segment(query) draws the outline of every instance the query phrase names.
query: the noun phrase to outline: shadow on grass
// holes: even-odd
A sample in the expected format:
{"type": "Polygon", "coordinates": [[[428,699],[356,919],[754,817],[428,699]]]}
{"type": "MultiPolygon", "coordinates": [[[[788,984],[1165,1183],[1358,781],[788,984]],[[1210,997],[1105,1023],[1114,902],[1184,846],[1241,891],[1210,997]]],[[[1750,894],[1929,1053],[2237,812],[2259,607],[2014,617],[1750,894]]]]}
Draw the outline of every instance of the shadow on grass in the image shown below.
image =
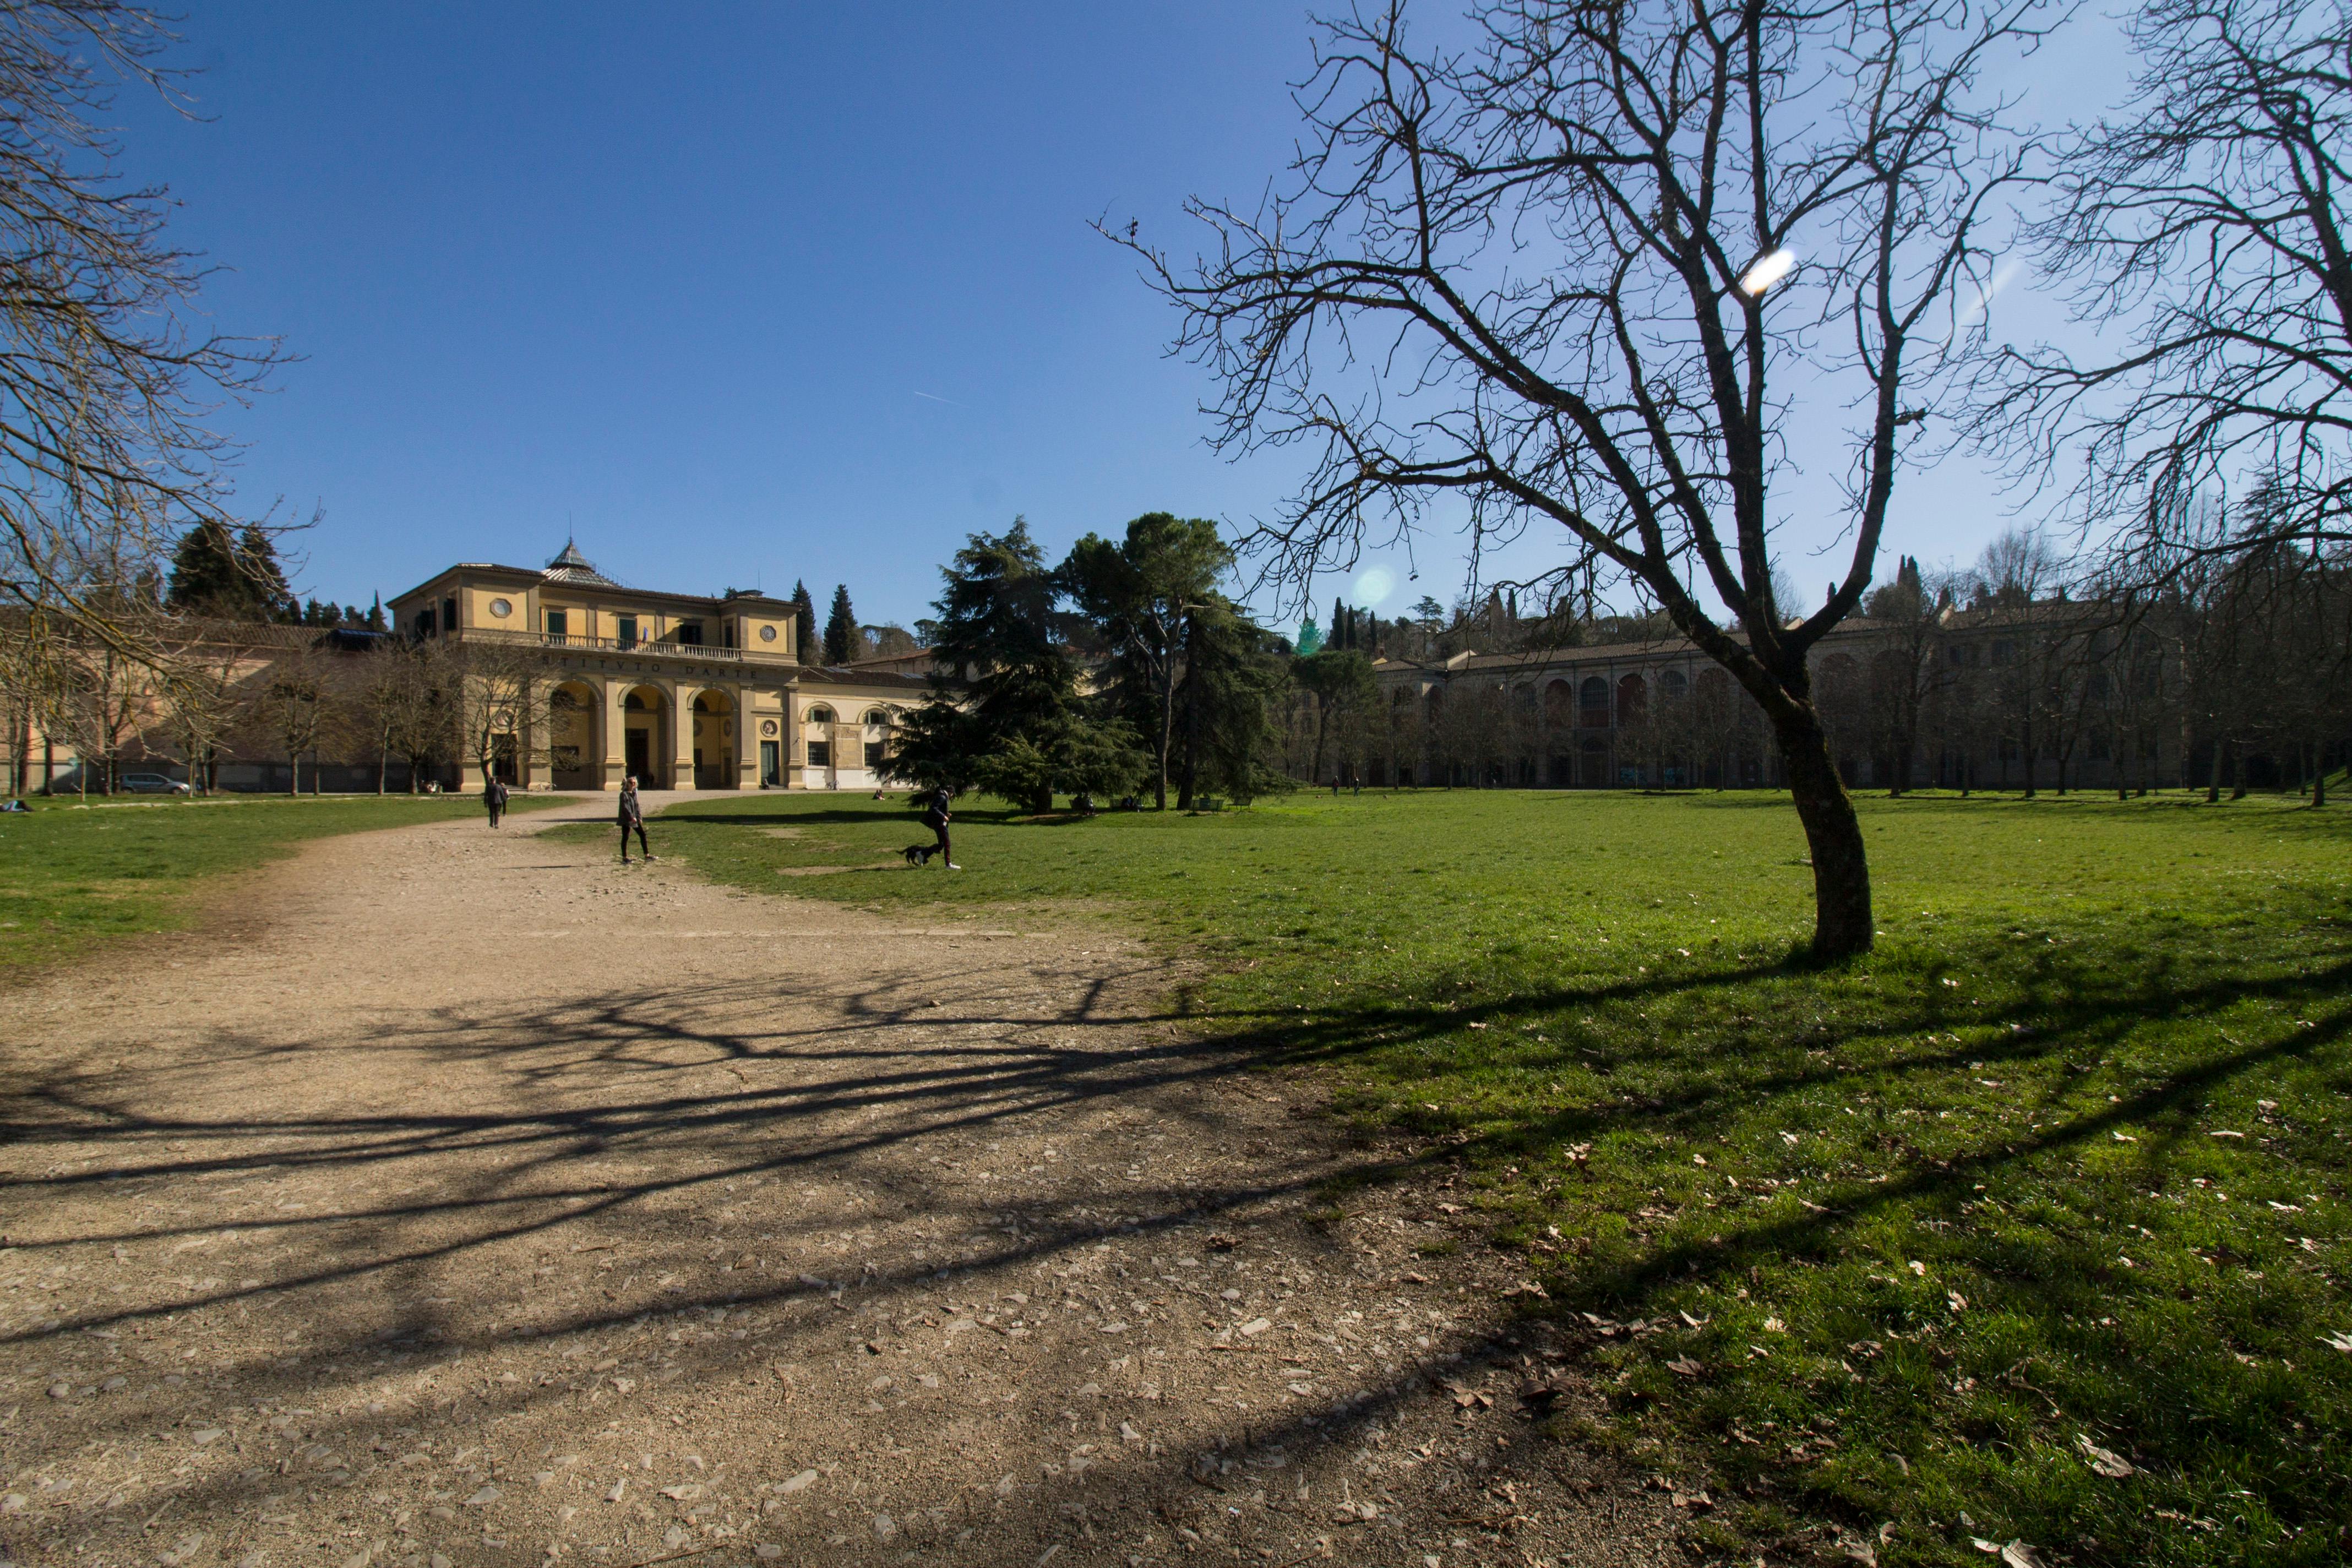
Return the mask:
{"type": "MultiPolygon", "coordinates": [[[[520,1108],[407,1114],[198,1118],[129,1110],[122,1080],[65,1071],[11,1086],[0,1106],[0,1135],[34,1165],[46,1146],[75,1163],[7,1184],[17,1208],[111,1182],[181,1184],[220,1174],[321,1171],[411,1195],[236,1224],[280,1239],[332,1236],[332,1262],[252,1287],[194,1289],[0,1334],[0,1343],[129,1328],[264,1297],[315,1306],[305,1360],[323,1374],[360,1346],[475,1344],[612,1328],[645,1314],[635,1301],[530,1319],[499,1334],[457,1328],[431,1303],[430,1284],[504,1244],[578,1224],[655,1225],[666,1199],[748,1176],[840,1172],[877,1151],[1092,1104],[1144,1103],[1213,1133],[1218,1114],[1202,1089],[1267,1066],[1344,1065],[1371,1083],[1412,1084],[1430,1054],[1480,1050],[1528,1072],[1588,1071],[1601,1088],[1574,1105],[1509,1094],[1403,1119],[1408,1143],[1363,1149],[1329,1190],[1423,1184],[1433,1173],[1543,1165],[1574,1194],[1618,1175],[1559,1163],[1560,1152],[1635,1133],[1667,1152],[1612,1199],[1684,1210],[1576,1253],[1528,1256],[1554,1295],[1539,1314],[1591,1360],[1592,1383],[1627,1413],[1652,1407],[1756,1422],[1758,1409],[1620,1356],[1622,1321],[1669,1321],[1708,1286],[1722,1295],[1802,1268],[1842,1268],[1837,1340],[1885,1318],[1916,1333],[1928,1284],[1864,1283],[1845,1255],[1877,1251],[1871,1227],[1906,1207],[1954,1227],[1947,1255],[1999,1281],[2011,1345],[2081,1344],[2074,1329],[2117,1289],[2107,1235],[2060,1237],[2072,1270],[2050,1271],[2042,1244],[1964,1231],[1980,1194],[2032,1202],[2033,1171],[2134,1127],[2154,1139],[2137,1182],[2158,1186],[2218,1097],[2287,1069],[2322,1068],[2343,1089],[2352,960],[2340,938],[2299,973],[2150,952],[2134,965],[2078,949],[2020,955],[1991,942],[1901,972],[1865,1016],[1817,1011],[1821,976],[1767,963],[1523,992],[1466,1005],[1342,1004],[1296,1014],[1211,1008],[1139,1016],[1101,1007],[1099,991],[1065,1008],[979,1000],[943,1012],[899,984],[832,995],[845,1021],[806,1029],[709,1025],[792,996],[791,979],[615,990],[553,1011],[444,1011],[354,1031],[337,1049],[401,1057],[419,1076],[460,1061],[501,1077],[520,1108]],[[1864,1144],[1874,1172],[1844,1159],[1740,1213],[1665,1197],[1658,1172],[1752,1126],[1759,1112],[1815,1099],[1915,1094],[1940,1081],[2032,1070],[2048,1079],[2037,1125],[1864,1144]],[[2194,1045],[2138,1054],[2128,1093],[2089,1095],[2087,1087],[2153,1017],[2197,1034],[2194,1045]],[[1567,1019],[1680,1013],[1694,1026],[1640,1046],[1567,1019]],[[2223,1016],[2260,1004],[2285,1006],[2308,1026],[2243,1043],[2228,1037],[2223,1016]],[[1945,973],[2004,973],[2005,994],[1981,1005],[1947,994],[1945,973]],[[710,1086],[712,1068],[788,1062],[787,1082],[710,1086]],[[375,1321],[355,1323],[329,1291],[361,1281],[383,1291],[375,1321]],[[486,1162],[460,1183],[416,1180],[442,1157],[486,1162]],[[673,1168],[659,1179],[631,1179],[610,1161],[660,1156],[673,1168]],[[1549,1021],[1559,1041],[1494,1037],[1530,1017],[1549,1021]],[[911,1025],[938,1038],[918,1057],[883,1032],[911,1025]],[[1154,1024],[1183,1032],[1149,1049],[1114,1048],[1154,1024]]],[[[2017,1530],[2147,1543],[2151,1492],[2195,1518],[2226,1447],[2281,1528],[2322,1541],[2346,1519],[2329,1454],[2341,1455],[2341,1405],[2302,1384],[2255,1403],[2276,1419],[2267,1434],[2208,1403],[2185,1415],[2155,1407],[2181,1380],[2133,1363],[2137,1349],[2119,1341],[2106,1373],[2131,1385],[2088,1410],[2063,1386],[2021,1417],[2004,1405],[1975,1441],[2030,1449],[2038,1422],[2090,1429],[2171,1479],[2133,1491],[2141,1531],[2087,1503],[2006,1497],[2017,1530]]],[[[1004,1276],[1113,1231],[1174,1231],[1288,1190],[1243,1170],[1195,1184],[994,1203],[961,1219],[1011,1234],[958,1268],[1004,1276]]],[[[1924,1520],[1927,1503],[1885,1474],[1778,1464],[1735,1447],[1715,1461],[1755,1497],[1785,1496],[1850,1524],[1924,1520]]],[[[1927,1402],[1907,1424],[1832,1375],[1803,1396],[1927,1474],[1950,1408],[1927,1402]]],[[[1257,1420],[1249,1439],[1264,1447],[1328,1441],[1447,1374],[1430,1366],[1377,1383],[1345,1405],[1257,1420]]],[[[662,1302],[667,1313],[784,1302],[826,1291],[803,1279],[694,1287],[662,1302]]],[[[125,1226],[58,1244],[171,1245],[220,1228],[220,1215],[125,1226]]],[[[322,1049],[225,1038],[187,1073],[322,1049]]],[[[1513,1315],[1501,1306],[1455,1346],[1474,1359],[1496,1352],[1513,1315]]],[[[964,1203],[915,1174],[898,1196],[950,1215],[964,1203]]],[[[1138,1484],[1177,1488],[1202,1455],[1176,1453],[1138,1484]]],[[[819,1236],[826,1218],[813,1212],[789,1227],[787,1247],[819,1236]]],[[[729,823],[821,821],[821,813],[728,816],[729,823]]],[[[169,1073],[139,1084],[142,1100],[170,1100],[169,1073]]],[[[914,1285],[913,1273],[863,1282],[877,1292],[914,1285]]],[[[2210,1561],[2249,1541],[2216,1531],[2210,1561]]],[[[981,965],[941,984],[987,984],[981,965]]]]}

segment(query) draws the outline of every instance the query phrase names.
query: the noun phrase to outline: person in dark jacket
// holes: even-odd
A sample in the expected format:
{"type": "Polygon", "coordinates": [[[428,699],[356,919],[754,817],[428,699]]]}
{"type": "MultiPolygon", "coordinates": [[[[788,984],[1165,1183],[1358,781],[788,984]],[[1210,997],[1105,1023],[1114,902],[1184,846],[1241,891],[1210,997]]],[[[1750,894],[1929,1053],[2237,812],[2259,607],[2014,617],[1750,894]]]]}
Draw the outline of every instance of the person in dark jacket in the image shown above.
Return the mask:
{"type": "Polygon", "coordinates": [[[484,794],[489,826],[495,829],[499,826],[508,804],[508,785],[501,780],[493,775],[486,783],[484,794]]]}
{"type": "Polygon", "coordinates": [[[936,843],[931,852],[943,861],[948,869],[961,869],[952,861],[948,824],[951,821],[951,794],[946,787],[942,786],[934,791],[928,804],[922,820],[936,835],[936,843]]]}
{"type": "Polygon", "coordinates": [[[625,865],[630,862],[627,847],[631,831],[635,830],[643,858],[648,861],[652,858],[646,836],[643,815],[637,791],[637,781],[633,775],[625,779],[619,798],[618,810],[622,860],[625,865]]]}

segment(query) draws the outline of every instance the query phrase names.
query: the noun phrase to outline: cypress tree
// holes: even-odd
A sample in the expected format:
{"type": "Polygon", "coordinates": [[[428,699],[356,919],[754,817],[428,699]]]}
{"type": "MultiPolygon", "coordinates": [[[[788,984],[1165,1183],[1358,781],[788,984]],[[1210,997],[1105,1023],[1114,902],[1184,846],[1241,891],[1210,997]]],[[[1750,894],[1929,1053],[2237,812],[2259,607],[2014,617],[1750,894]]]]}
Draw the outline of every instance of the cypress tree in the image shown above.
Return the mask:
{"type": "Polygon", "coordinates": [[[796,656],[804,662],[810,661],[812,653],[815,651],[819,625],[812,598],[803,582],[796,580],[794,590],[790,602],[796,617],[796,656]]]}
{"type": "Polygon", "coordinates": [[[860,639],[857,626],[845,584],[837,585],[824,631],[824,658],[827,665],[837,666],[849,663],[856,656],[860,639]]]}

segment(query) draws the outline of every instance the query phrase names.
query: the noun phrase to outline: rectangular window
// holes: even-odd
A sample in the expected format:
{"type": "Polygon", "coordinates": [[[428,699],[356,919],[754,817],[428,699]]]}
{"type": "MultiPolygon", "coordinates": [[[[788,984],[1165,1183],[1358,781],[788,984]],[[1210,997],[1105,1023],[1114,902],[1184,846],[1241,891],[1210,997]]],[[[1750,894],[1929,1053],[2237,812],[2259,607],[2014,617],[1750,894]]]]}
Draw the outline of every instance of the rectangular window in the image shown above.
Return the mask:
{"type": "Polygon", "coordinates": [[[883,767],[887,760],[887,742],[870,740],[864,744],[865,764],[867,769],[877,771],[883,767]]]}
{"type": "Polygon", "coordinates": [[[419,637],[432,637],[436,631],[436,618],[435,612],[428,608],[419,613],[415,621],[416,632],[419,637]]]}
{"type": "Polygon", "coordinates": [[[560,638],[568,636],[568,615],[564,609],[550,609],[545,612],[547,636],[560,638]]]}
{"type": "Polygon", "coordinates": [[[807,765],[814,768],[826,768],[831,766],[831,749],[829,741],[813,741],[806,742],[807,765]]]}
{"type": "Polygon", "coordinates": [[[638,637],[638,617],[632,614],[621,614],[616,616],[616,638],[624,648],[635,647],[638,637]]]}
{"type": "Polygon", "coordinates": [[[703,628],[699,622],[681,622],[677,629],[677,641],[680,646],[698,647],[703,645],[703,628]]]}

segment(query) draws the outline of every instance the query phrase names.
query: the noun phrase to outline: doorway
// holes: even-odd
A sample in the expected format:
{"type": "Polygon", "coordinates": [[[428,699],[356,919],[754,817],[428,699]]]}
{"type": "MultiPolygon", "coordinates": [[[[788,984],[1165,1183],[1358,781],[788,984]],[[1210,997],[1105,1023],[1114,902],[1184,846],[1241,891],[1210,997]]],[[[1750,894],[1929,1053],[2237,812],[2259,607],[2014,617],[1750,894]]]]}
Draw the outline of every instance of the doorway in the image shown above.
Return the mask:
{"type": "Polygon", "coordinates": [[[650,731],[641,728],[632,728],[626,732],[625,748],[625,772],[639,780],[641,785],[651,787],[650,770],[650,731]]]}
{"type": "Polygon", "coordinates": [[[760,745],[761,776],[762,786],[776,787],[781,784],[781,744],[775,741],[761,741],[760,745]]]}

